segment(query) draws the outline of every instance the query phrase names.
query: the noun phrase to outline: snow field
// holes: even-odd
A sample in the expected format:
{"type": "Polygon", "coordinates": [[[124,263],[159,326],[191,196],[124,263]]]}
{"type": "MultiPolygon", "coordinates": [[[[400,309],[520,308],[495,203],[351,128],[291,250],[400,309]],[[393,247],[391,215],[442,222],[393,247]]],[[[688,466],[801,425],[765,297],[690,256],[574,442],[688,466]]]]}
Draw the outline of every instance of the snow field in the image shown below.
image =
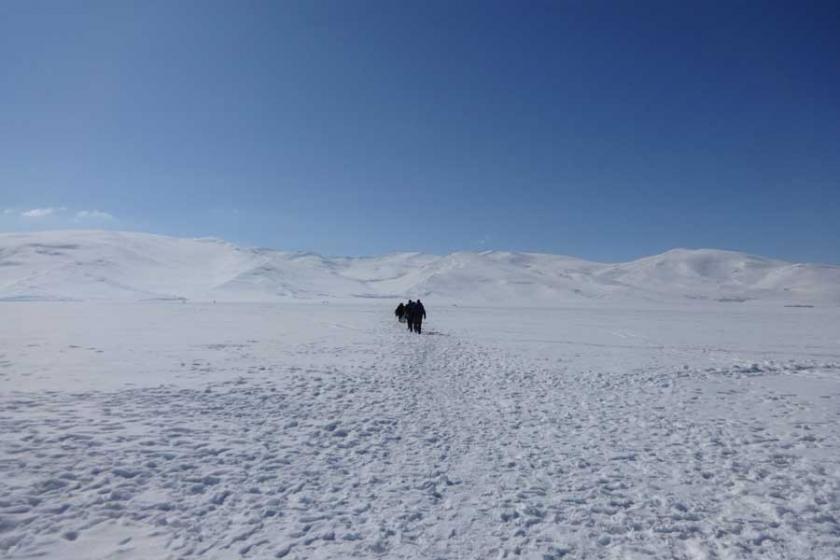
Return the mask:
{"type": "Polygon", "coordinates": [[[3,304],[8,320],[0,328],[0,554],[9,558],[663,558],[832,558],[840,554],[840,377],[839,314],[829,310],[718,306],[704,309],[532,309],[442,308],[429,301],[428,334],[412,335],[393,319],[388,305],[3,304]],[[73,380],[65,378],[65,362],[73,364],[73,380]]]}

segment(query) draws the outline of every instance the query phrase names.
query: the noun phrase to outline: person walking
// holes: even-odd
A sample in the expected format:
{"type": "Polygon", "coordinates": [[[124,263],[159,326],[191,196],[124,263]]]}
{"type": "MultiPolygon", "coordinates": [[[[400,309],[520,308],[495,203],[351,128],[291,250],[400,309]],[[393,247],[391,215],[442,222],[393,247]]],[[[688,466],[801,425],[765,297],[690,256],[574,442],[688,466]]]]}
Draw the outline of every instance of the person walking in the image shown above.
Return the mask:
{"type": "Polygon", "coordinates": [[[394,312],[400,323],[404,322],[405,320],[405,306],[401,301],[394,312]]]}
{"type": "Polygon", "coordinates": [[[422,328],[422,322],[426,317],[426,312],[422,302],[418,299],[415,303],[413,309],[413,322],[414,330],[417,334],[421,334],[422,328]]]}
{"type": "Polygon", "coordinates": [[[410,299],[405,307],[405,315],[408,325],[408,331],[414,331],[414,311],[415,303],[410,299]]]}

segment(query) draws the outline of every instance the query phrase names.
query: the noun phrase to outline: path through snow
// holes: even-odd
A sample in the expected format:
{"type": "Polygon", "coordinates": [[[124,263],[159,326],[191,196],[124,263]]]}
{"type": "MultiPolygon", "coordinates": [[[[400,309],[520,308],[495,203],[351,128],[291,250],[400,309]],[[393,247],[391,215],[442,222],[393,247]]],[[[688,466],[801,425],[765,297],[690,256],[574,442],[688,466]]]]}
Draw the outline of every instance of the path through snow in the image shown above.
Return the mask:
{"type": "MultiPolygon", "coordinates": [[[[712,351],[658,341],[639,331],[616,329],[614,321],[604,322],[602,340],[564,341],[538,321],[530,339],[554,336],[557,344],[490,344],[488,338],[466,336],[466,325],[446,326],[446,314],[423,336],[411,335],[372,310],[306,311],[325,333],[260,350],[261,341],[244,331],[242,340],[202,344],[201,356],[171,366],[190,382],[94,389],[16,390],[7,383],[0,398],[0,552],[7,558],[151,558],[828,558],[840,555],[840,359],[827,348],[798,348],[782,359],[767,348],[734,357],[721,339],[712,351]]],[[[31,340],[22,338],[0,361],[13,372],[31,340]]]]}

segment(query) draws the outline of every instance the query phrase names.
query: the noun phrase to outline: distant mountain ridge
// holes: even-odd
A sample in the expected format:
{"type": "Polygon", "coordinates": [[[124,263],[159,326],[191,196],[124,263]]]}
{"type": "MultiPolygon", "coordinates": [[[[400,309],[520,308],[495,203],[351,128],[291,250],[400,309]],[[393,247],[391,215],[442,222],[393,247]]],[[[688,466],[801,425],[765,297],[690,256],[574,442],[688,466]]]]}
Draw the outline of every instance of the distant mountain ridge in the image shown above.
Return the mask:
{"type": "Polygon", "coordinates": [[[134,232],[93,231],[51,231],[45,232],[0,234],[0,301],[61,301],[90,300],[117,301],[169,300],[216,301],[306,301],[372,299],[396,300],[419,296],[443,302],[485,305],[562,305],[595,301],[772,301],[787,304],[840,304],[840,266],[790,263],[731,251],[679,249],[625,263],[597,263],[560,255],[496,251],[458,252],[440,256],[418,253],[397,253],[376,257],[326,257],[315,254],[244,248],[214,238],[189,239],[134,232]]]}

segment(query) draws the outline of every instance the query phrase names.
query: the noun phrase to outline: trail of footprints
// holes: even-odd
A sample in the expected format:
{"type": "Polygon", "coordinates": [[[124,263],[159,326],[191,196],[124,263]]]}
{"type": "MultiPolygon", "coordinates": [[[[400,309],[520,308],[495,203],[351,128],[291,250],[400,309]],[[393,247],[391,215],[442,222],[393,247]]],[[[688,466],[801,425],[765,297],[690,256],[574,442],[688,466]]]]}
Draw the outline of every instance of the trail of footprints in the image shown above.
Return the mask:
{"type": "MultiPolygon", "coordinates": [[[[158,387],[107,393],[48,393],[8,395],[0,399],[0,553],[13,559],[49,550],[56,541],[84,539],[87,531],[111,519],[131,523],[163,538],[174,559],[226,554],[254,558],[360,558],[383,557],[450,558],[610,558],[615,557],[828,558],[840,552],[840,490],[836,436],[795,419],[805,405],[784,394],[731,392],[712,396],[734,413],[716,418],[697,414],[711,396],[699,390],[680,387],[684,376],[755,375],[754,369],[694,372],[677,371],[598,372],[538,361],[448,337],[419,337],[383,330],[370,345],[325,349],[333,361],[313,368],[307,361],[319,348],[309,346],[289,355],[284,369],[251,367],[242,378],[197,389],[158,387]],[[776,401],[776,420],[789,420],[787,434],[771,434],[761,420],[739,414],[762,400],[776,401]],[[833,461],[810,460],[796,451],[809,448],[827,449],[833,461]]],[[[212,366],[198,360],[188,365],[193,371],[212,366]]]]}

